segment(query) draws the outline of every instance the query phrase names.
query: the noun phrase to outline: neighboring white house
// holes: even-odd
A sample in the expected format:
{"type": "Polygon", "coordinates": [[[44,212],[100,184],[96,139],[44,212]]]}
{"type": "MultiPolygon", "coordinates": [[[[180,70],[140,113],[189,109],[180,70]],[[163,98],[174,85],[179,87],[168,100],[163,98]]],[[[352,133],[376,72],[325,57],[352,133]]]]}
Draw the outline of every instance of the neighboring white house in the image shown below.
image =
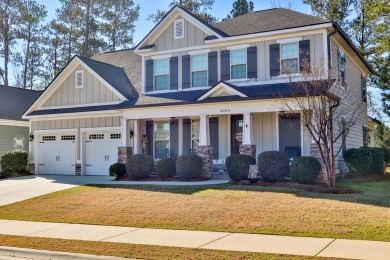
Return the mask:
{"type": "Polygon", "coordinates": [[[372,69],[337,24],[313,16],[282,8],[258,11],[211,25],[176,5],[145,37],[134,49],[96,54],[90,59],[79,56],[74,57],[23,116],[31,122],[30,132],[35,136],[30,148],[30,163],[36,174],[107,175],[109,165],[118,161],[124,162],[130,154],[149,153],[157,159],[165,157],[176,157],[183,154],[196,153],[203,157],[207,165],[224,163],[225,158],[231,154],[242,153],[257,155],[262,152],[271,150],[288,151],[304,155],[313,153],[311,136],[300,123],[300,112],[286,114],[281,110],[280,97],[291,98],[290,88],[286,80],[287,69],[295,75],[294,80],[298,81],[303,60],[327,62],[329,58],[333,68],[338,71],[346,84],[346,91],[353,93],[341,104],[347,118],[350,114],[351,104],[360,104],[360,116],[346,140],[346,148],[359,147],[364,144],[362,128],[367,128],[367,115],[365,79],[372,69]]]}
{"type": "Polygon", "coordinates": [[[29,121],[22,118],[23,113],[27,110],[41,93],[40,91],[36,91],[0,85],[0,159],[7,151],[20,150],[28,151],[29,143],[29,121]]]}

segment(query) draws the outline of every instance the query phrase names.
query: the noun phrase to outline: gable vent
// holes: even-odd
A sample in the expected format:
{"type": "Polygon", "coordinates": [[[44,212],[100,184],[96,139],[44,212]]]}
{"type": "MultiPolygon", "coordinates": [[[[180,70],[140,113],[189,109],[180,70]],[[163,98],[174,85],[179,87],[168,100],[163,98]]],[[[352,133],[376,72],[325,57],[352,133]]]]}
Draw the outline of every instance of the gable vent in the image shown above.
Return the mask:
{"type": "Polygon", "coordinates": [[[75,87],[78,88],[83,88],[84,78],[84,71],[82,70],[79,70],[75,71],[75,87]]]}
{"type": "Polygon", "coordinates": [[[184,19],[179,19],[174,21],[174,39],[183,39],[184,37],[184,19]]]}

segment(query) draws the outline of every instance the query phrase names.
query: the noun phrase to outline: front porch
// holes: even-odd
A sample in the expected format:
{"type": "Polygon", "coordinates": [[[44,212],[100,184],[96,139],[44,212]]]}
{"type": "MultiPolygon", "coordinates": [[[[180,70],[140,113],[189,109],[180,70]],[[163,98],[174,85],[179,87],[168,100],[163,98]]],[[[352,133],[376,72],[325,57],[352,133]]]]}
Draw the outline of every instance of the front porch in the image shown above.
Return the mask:
{"type": "Polygon", "coordinates": [[[285,152],[291,157],[301,155],[310,155],[311,135],[301,126],[300,113],[287,113],[278,111],[268,112],[245,112],[232,114],[225,110],[224,114],[214,115],[202,114],[195,116],[159,117],[147,119],[122,119],[122,142],[119,148],[118,161],[125,162],[129,155],[143,153],[152,155],[157,160],[164,158],[175,158],[184,154],[197,154],[202,157],[205,163],[204,174],[210,176],[214,172],[224,168],[226,157],[233,154],[245,154],[257,157],[261,152],[275,150],[285,152]]]}

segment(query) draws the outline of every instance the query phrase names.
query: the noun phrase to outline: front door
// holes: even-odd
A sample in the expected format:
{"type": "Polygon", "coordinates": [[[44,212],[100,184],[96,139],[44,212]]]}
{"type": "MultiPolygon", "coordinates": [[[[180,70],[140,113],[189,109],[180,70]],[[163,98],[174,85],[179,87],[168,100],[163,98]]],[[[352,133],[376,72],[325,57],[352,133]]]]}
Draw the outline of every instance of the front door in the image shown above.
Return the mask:
{"type": "Polygon", "coordinates": [[[243,131],[243,115],[231,115],[231,154],[239,154],[239,148],[242,143],[243,131]]]}

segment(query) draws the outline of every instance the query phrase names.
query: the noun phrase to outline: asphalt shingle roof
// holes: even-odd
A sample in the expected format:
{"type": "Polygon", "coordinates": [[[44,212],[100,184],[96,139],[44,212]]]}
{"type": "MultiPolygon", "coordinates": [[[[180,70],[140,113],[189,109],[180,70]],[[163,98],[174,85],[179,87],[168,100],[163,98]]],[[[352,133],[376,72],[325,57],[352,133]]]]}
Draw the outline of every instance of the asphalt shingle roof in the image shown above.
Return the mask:
{"type": "Polygon", "coordinates": [[[21,118],[24,113],[32,104],[38,97],[41,93],[41,91],[29,90],[20,88],[5,86],[0,85],[0,119],[13,120],[23,120],[21,118]]]}
{"type": "Polygon", "coordinates": [[[330,21],[322,19],[318,17],[283,8],[276,8],[272,9],[262,10],[253,12],[227,20],[212,25],[230,36],[235,36],[256,33],[299,27],[325,23],[330,21]]]}

